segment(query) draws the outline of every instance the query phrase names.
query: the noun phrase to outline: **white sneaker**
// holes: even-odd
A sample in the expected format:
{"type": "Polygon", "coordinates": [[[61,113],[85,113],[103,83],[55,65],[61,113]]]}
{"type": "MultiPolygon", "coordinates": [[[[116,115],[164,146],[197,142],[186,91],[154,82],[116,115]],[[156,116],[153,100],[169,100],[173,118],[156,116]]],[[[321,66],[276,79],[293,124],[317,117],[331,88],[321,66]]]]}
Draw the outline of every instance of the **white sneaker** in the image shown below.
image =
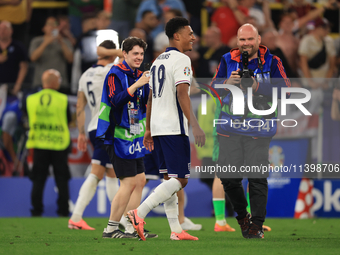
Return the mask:
{"type": "Polygon", "coordinates": [[[182,229],[185,230],[195,230],[197,231],[202,229],[202,225],[200,224],[194,224],[189,218],[185,217],[184,221],[181,225],[182,229]]]}

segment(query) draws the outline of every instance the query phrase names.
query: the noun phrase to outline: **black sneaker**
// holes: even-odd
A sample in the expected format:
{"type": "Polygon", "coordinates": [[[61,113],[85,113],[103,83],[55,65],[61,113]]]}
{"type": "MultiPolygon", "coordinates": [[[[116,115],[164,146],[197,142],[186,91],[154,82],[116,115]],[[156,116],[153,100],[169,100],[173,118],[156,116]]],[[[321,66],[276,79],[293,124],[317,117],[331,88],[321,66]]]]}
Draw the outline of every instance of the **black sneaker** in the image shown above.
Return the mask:
{"type": "Polygon", "coordinates": [[[105,228],[103,233],[102,238],[125,238],[136,239],[137,237],[136,235],[128,233],[125,233],[118,229],[113,231],[114,232],[107,232],[107,229],[105,228]]]}
{"type": "Polygon", "coordinates": [[[250,226],[250,215],[248,212],[245,218],[238,220],[238,224],[240,225],[242,234],[244,238],[248,238],[248,234],[250,226]]]}
{"type": "Polygon", "coordinates": [[[260,238],[260,239],[264,238],[264,234],[262,226],[261,227],[253,223],[251,223],[248,234],[248,239],[256,238],[260,238]]]}
{"type": "MultiPolygon", "coordinates": [[[[145,238],[150,238],[148,239],[154,238],[158,238],[158,235],[157,234],[153,234],[148,231],[149,230],[144,230],[144,234],[145,238]]],[[[137,237],[135,238],[139,238],[139,236],[137,232],[135,231],[133,234],[137,237]]]]}

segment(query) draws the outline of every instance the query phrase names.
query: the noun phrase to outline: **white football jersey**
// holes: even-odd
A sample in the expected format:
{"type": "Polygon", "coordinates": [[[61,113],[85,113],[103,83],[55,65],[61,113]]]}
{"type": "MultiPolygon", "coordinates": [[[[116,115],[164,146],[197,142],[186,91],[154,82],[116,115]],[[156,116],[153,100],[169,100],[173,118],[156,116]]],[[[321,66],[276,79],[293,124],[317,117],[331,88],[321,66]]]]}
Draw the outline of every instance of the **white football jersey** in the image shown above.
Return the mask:
{"type": "Polygon", "coordinates": [[[88,127],[88,132],[98,129],[97,128],[99,113],[103,86],[106,76],[113,64],[109,64],[104,67],[100,65],[96,65],[86,70],[82,75],[79,81],[79,88],[78,90],[84,93],[87,100],[87,104],[91,111],[91,120],[88,127]]]}
{"type": "MultiPolygon", "coordinates": [[[[152,103],[150,128],[151,128],[151,136],[172,135],[177,135],[184,134],[188,136],[188,121],[183,112],[180,106],[177,98],[176,87],[179,84],[184,83],[191,84],[192,78],[191,62],[189,57],[174,48],[168,48],[165,52],[158,56],[151,67],[150,72],[150,80],[149,84],[153,94],[152,103]]],[[[188,88],[188,95],[189,93],[189,86],[188,88]]]]}

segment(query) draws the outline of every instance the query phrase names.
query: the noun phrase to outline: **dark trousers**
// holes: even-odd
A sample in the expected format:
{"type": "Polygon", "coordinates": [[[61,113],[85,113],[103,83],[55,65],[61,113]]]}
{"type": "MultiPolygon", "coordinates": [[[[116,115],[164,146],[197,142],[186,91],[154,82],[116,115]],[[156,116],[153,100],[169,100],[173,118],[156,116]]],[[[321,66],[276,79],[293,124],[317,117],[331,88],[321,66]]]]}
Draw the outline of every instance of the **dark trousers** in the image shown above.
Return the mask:
{"type": "Polygon", "coordinates": [[[248,206],[242,182],[244,177],[248,177],[249,187],[249,193],[252,221],[257,225],[262,226],[265,219],[268,193],[268,185],[267,181],[268,173],[262,174],[262,172],[247,172],[241,173],[247,168],[241,168],[241,166],[249,166],[248,171],[251,167],[264,165],[268,166],[269,146],[271,138],[263,138],[255,139],[251,137],[241,136],[231,136],[229,137],[219,136],[219,156],[218,165],[223,166],[227,166],[234,167],[235,172],[218,172],[216,176],[220,177],[225,191],[230,199],[235,211],[239,215],[235,218],[239,220],[245,217],[247,213],[246,207],[248,206]]]}
{"type": "Polygon", "coordinates": [[[40,216],[43,212],[43,193],[47,177],[49,173],[49,166],[52,165],[54,174],[55,181],[58,188],[58,198],[57,203],[58,207],[57,214],[60,216],[69,216],[69,210],[68,206],[69,194],[68,181],[70,178],[70,174],[68,166],[68,150],[58,151],[34,149],[33,164],[33,168],[30,177],[33,183],[33,186],[31,194],[31,201],[33,208],[31,211],[32,216],[40,216]]]}

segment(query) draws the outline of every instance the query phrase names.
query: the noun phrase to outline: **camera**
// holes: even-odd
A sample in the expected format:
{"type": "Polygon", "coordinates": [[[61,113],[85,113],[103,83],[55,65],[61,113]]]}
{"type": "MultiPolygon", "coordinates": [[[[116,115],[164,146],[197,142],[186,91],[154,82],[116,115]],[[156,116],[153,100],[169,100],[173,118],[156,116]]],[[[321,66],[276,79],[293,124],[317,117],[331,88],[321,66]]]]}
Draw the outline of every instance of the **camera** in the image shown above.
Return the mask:
{"type": "Polygon", "coordinates": [[[243,88],[247,88],[252,86],[253,82],[252,76],[253,78],[254,74],[253,70],[249,69],[248,70],[249,58],[248,60],[249,55],[247,51],[244,51],[242,54],[242,58],[243,70],[241,70],[239,71],[239,75],[242,79],[241,80],[241,84],[243,88]]]}

